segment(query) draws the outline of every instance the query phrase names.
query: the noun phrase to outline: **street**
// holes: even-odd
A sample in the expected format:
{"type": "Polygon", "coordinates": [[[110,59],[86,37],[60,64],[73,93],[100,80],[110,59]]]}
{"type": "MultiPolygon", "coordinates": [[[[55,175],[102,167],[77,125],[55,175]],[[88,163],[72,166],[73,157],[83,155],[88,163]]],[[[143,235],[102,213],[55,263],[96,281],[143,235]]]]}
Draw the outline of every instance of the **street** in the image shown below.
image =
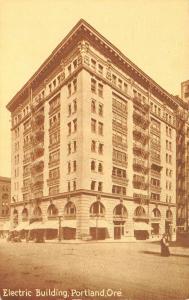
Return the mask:
{"type": "Polygon", "coordinates": [[[161,257],[159,253],[161,247],[156,243],[145,242],[129,243],[87,243],[79,244],[69,243],[65,244],[53,243],[45,243],[39,244],[30,242],[14,243],[10,243],[3,241],[0,244],[0,293],[2,299],[51,299],[72,299],[106,299],[106,295],[108,299],[147,300],[183,300],[189,298],[189,248],[176,247],[170,249],[172,254],[171,257],[161,257]],[[56,297],[50,294],[46,291],[46,295],[40,294],[36,297],[36,291],[31,293],[33,297],[26,295],[26,290],[33,291],[37,289],[44,290],[67,291],[72,289],[72,293],[69,297],[66,293],[56,297]],[[24,295],[19,295],[10,296],[19,289],[23,291],[24,295]],[[94,295],[91,291],[101,291],[101,295],[94,295]],[[81,294],[81,290],[88,290],[84,292],[81,294]],[[3,294],[3,289],[8,289],[3,294]],[[105,295],[102,294],[104,289],[105,295]]]}

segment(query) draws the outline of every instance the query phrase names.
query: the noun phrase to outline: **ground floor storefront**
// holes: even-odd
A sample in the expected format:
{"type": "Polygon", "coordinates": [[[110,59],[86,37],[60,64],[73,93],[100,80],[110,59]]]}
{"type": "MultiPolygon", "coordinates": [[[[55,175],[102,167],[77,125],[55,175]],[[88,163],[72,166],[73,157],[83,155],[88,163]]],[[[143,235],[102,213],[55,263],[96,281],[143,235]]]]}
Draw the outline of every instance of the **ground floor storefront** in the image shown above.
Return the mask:
{"type": "Polygon", "coordinates": [[[154,203],[142,204],[136,203],[131,199],[117,198],[104,195],[83,194],[61,198],[61,197],[45,199],[40,199],[23,205],[16,204],[11,206],[11,221],[12,231],[18,232],[24,237],[28,239],[36,239],[36,236],[42,236],[42,239],[59,239],[72,240],[76,239],[85,240],[103,240],[107,239],[114,240],[156,240],[160,239],[162,234],[166,232],[171,240],[176,240],[176,234],[175,226],[176,220],[176,209],[175,205],[170,206],[166,204],[154,203]]]}

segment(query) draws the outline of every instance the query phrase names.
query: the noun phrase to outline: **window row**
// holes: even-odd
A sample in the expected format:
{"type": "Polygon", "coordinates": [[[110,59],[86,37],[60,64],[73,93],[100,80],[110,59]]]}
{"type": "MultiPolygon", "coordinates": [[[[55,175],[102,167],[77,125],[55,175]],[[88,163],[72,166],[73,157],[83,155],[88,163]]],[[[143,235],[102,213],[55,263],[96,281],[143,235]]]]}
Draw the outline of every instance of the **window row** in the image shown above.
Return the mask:
{"type": "Polygon", "coordinates": [[[76,172],[77,170],[77,164],[76,160],[72,161],[73,162],[69,161],[67,164],[67,169],[69,175],[71,172],[76,172]]]}
{"type": "Polygon", "coordinates": [[[72,116],[70,115],[73,114],[77,112],[77,100],[75,99],[74,98],[73,102],[68,105],[68,116],[72,116]]]}
{"type": "Polygon", "coordinates": [[[49,119],[49,128],[51,129],[56,126],[60,124],[60,112],[55,114],[49,119]]]}
{"type": "Polygon", "coordinates": [[[14,161],[15,165],[19,163],[19,154],[17,154],[16,156],[15,154],[14,161]]]}
{"type": "Polygon", "coordinates": [[[103,154],[104,148],[104,144],[97,142],[93,140],[92,139],[91,146],[91,152],[96,152],[98,148],[98,154],[103,154]]]}
{"type": "Polygon", "coordinates": [[[172,142],[169,142],[167,139],[166,141],[166,150],[172,151],[172,142]]]}
{"type": "Polygon", "coordinates": [[[76,191],[77,186],[76,185],[76,181],[75,180],[71,182],[69,180],[68,183],[67,188],[68,186],[68,192],[71,191],[76,191]]]}
{"type": "Polygon", "coordinates": [[[116,176],[122,178],[126,178],[126,170],[120,168],[114,167],[113,166],[112,172],[112,176],[116,176]]]}
{"type": "Polygon", "coordinates": [[[60,103],[60,94],[56,95],[49,103],[49,113],[53,112],[53,111],[59,107],[60,103]]]}
{"type": "Polygon", "coordinates": [[[162,115],[162,111],[161,108],[152,102],[150,102],[150,108],[151,112],[155,114],[159,117],[163,116],[162,115]]]}
{"type": "Polygon", "coordinates": [[[137,98],[141,100],[141,104],[142,102],[145,103],[146,101],[146,97],[144,96],[136,90],[134,88],[133,91],[134,98],[137,98]]]}
{"type": "Polygon", "coordinates": [[[59,150],[49,153],[49,163],[53,163],[54,162],[59,161],[60,157],[60,150],[59,150]]]}
{"type": "Polygon", "coordinates": [[[55,144],[60,143],[60,132],[58,131],[55,132],[49,135],[49,145],[51,146],[55,144]]]}
{"type": "Polygon", "coordinates": [[[114,94],[113,93],[112,105],[113,103],[113,108],[115,108],[122,112],[126,113],[127,111],[127,103],[123,100],[118,97],[114,94]]]}
{"type": "Polygon", "coordinates": [[[75,141],[71,141],[73,142],[69,142],[67,146],[68,148],[68,155],[72,153],[75,153],[77,149],[77,142],[75,141]]]}
{"type": "Polygon", "coordinates": [[[119,151],[115,149],[113,149],[113,159],[120,162],[127,162],[127,157],[126,153],[119,151]]]}
{"type": "Polygon", "coordinates": [[[91,171],[102,173],[103,171],[103,166],[102,162],[98,162],[94,160],[92,160],[91,163],[91,171]]]}
{"type": "Polygon", "coordinates": [[[72,120],[74,121],[68,123],[67,125],[68,129],[68,135],[72,135],[71,134],[76,132],[77,130],[77,119],[72,120]]]}
{"type": "Polygon", "coordinates": [[[171,164],[172,162],[172,155],[169,155],[167,152],[166,154],[166,163],[167,163],[171,164]]]}
{"type": "Polygon", "coordinates": [[[121,90],[123,90],[123,92],[127,93],[128,89],[128,85],[120,78],[118,77],[114,74],[112,74],[112,83],[116,86],[121,90]]]}
{"type": "Polygon", "coordinates": [[[59,168],[55,168],[49,171],[49,179],[56,179],[60,178],[60,172],[59,168]]]}
{"type": "Polygon", "coordinates": [[[99,115],[99,116],[103,116],[103,104],[101,103],[97,104],[97,101],[93,99],[91,101],[91,112],[93,113],[97,113],[97,110],[99,115]],[[98,106],[98,111],[97,109],[98,106]]]}
{"type": "Polygon", "coordinates": [[[97,123],[98,125],[98,133],[99,135],[103,135],[103,123],[102,122],[98,122],[94,119],[91,119],[91,130],[93,133],[97,133],[97,123]]]}
{"type": "Polygon", "coordinates": [[[166,190],[172,190],[172,182],[166,180],[166,190]]]}
{"type": "Polygon", "coordinates": [[[112,187],[112,192],[113,194],[126,195],[126,188],[122,186],[114,185],[112,187]]]}
{"type": "Polygon", "coordinates": [[[91,189],[92,191],[96,191],[96,190],[100,192],[103,190],[103,182],[99,182],[92,180],[91,183],[91,189]]]}
{"type": "Polygon", "coordinates": [[[74,93],[77,91],[77,78],[74,79],[74,80],[67,85],[68,91],[68,97],[69,97],[74,93]]]}
{"type": "Polygon", "coordinates": [[[103,84],[102,84],[98,82],[93,77],[91,80],[91,92],[97,94],[98,94],[99,97],[103,97],[103,84]]]}
{"type": "Polygon", "coordinates": [[[100,64],[95,61],[97,60],[91,59],[90,62],[90,66],[93,70],[98,72],[99,74],[103,75],[103,66],[100,64]]]}
{"type": "Polygon", "coordinates": [[[160,180],[155,178],[151,178],[151,185],[152,185],[156,187],[160,187],[160,180]]]}
{"type": "Polygon", "coordinates": [[[72,75],[70,74],[76,69],[78,65],[78,61],[76,57],[75,61],[74,59],[72,63],[68,65],[67,69],[68,73],[68,75],[72,75]]]}

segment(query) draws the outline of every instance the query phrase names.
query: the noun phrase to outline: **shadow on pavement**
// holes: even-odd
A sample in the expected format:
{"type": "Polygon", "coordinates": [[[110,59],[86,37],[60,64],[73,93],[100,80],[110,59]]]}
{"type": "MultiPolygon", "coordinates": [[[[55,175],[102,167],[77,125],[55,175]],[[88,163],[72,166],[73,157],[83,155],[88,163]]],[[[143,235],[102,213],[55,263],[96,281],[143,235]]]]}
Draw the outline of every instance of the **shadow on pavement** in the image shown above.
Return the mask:
{"type": "MultiPolygon", "coordinates": [[[[151,254],[157,256],[161,256],[160,252],[150,251],[141,251],[141,253],[147,254],[151,254]]],[[[171,256],[184,257],[189,257],[189,255],[185,254],[181,254],[171,253],[171,256]]]]}

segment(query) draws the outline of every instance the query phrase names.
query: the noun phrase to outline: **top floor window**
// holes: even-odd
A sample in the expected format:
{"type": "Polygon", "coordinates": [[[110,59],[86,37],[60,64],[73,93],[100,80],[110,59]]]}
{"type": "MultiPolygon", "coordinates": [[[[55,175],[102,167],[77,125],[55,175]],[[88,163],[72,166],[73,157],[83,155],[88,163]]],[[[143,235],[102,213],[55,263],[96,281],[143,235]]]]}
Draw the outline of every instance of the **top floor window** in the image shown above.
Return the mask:
{"type": "Polygon", "coordinates": [[[96,80],[92,78],[91,81],[91,91],[94,93],[96,93],[96,84],[97,84],[96,80]]]}

